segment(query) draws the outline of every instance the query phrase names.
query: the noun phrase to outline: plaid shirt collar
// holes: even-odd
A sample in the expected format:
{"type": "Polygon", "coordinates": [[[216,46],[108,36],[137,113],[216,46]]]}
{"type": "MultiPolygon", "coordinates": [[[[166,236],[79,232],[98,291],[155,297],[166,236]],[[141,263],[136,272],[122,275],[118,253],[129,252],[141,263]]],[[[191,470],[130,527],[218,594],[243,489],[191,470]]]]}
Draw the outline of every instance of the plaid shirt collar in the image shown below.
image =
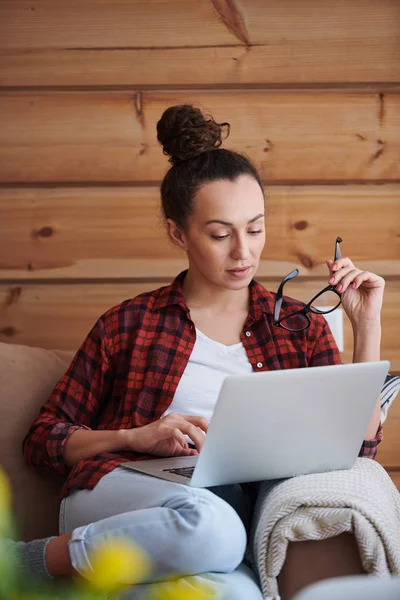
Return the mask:
{"type": "MultiPolygon", "coordinates": [[[[182,285],[185,277],[188,271],[184,270],[173,280],[171,284],[160,289],[157,297],[151,310],[156,311],[175,305],[179,305],[188,315],[189,311],[185,301],[182,289],[182,285]]],[[[250,301],[249,314],[256,322],[265,314],[273,315],[275,297],[271,293],[253,279],[252,279],[249,285],[250,297],[250,301]]]]}

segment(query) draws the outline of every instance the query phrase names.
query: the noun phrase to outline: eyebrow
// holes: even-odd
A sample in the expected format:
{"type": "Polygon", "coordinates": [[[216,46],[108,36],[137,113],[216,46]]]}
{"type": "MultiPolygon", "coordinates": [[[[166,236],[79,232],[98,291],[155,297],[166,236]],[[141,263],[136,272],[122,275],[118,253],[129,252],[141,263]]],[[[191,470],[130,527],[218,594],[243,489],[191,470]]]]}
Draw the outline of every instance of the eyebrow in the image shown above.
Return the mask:
{"type": "MultiPolygon", "coordinates": [[[[231,228],[234,224],[233,223],[222,220],[217,219],[213,219],[206,222],[206,225],[214,223],[221,224],[227,226],[231,226],[231,228]]],[[[264,218],[264,214],[260,214],[256,216],[248,221],[248,224],[250,224],[260,219],[260,218],[264,218]]]]}

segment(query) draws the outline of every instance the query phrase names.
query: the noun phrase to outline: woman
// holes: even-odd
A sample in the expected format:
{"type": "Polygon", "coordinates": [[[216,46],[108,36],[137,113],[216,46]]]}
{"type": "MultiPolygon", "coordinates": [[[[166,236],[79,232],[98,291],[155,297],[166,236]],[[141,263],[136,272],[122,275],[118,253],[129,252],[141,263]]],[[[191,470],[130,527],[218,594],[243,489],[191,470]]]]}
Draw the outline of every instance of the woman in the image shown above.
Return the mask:
{"type": "MultiPolygon", "coordinates": [[[[220,148],[223,131],[230,126],[206,118],[198,109],[185,105],[168,108],[157,125],[158,138],[172,165],[161,185],[162,205],[169,238],[187,254],[189,267],[168,286],[128,300],[109,310],[97,321],[24,439],[24,452],[27,463],[66,477],[60,515],[61,536],[20,545],[20,551],[32,568],[52,576],[81,574],[92,570],[88,552],[108,536],[121,533],[139,544],[149,552],[154,568],[149,583],[179,575],[218,572],[210,580],[227,583],[228,598],[262,598],[251,572],[241,564],[245,550],[249,503],[243,487],[238,485],[209,489],[197,489],[153,478],[121,467],[122,462],[145,456],[179,456],[199,453],[222,381],[226,375],[266,370],[340,363],[339,353],[326,321],[319,315],[311,314],[311,325],[301,333],[273,326],[274,295],[253,280],[265,242],[264,193],[258,172],[245,156],[220,148]]],[[[348,257],[328,262],[329,281],[342,295],[342,304],[354,327],[354,362],[379,360],[380,318],[384,280],[377,275],[357,269],[348,257]]],[[[374,457],[381,436],[380,408],[378,403],[359,455],[374,457]]],[[[296,309],[302,304],[285,298],[286,310],[296,309]]]]}

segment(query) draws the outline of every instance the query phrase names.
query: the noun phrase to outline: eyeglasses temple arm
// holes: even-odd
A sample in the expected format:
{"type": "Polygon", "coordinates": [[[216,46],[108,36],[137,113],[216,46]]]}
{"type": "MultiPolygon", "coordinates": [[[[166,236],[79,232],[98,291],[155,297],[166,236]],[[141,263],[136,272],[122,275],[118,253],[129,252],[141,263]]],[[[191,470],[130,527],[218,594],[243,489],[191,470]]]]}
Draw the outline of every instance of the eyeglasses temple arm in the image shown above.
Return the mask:
{"type": "Polygon", "coordinates": [[[334,261],[343,257],[342,256],[340,249],[340,243],[343,241],[341,237],[339,235],[336,239],[335,246],[335,248],[334,261]]]}
{"type": "Polygon", "coordinates": [[[286,282],[293,278],[297,276],[299,272],[298,269],[295,269],[287,275],[281,282],[278,289],[276,294],[276,298],[274,310],[274,321],[276,322],[279,320],[280,312],[283,300],[283,288],[286,282]]]}

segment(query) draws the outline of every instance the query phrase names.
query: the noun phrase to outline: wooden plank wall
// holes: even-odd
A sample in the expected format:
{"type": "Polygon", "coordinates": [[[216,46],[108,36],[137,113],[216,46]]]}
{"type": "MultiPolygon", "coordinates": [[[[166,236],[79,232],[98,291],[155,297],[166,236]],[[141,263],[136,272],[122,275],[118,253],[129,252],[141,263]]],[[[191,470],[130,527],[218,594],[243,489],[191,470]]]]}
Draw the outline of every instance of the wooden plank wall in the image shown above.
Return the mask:
{"type": "MultiPolygon", "coordinates": [[[[166,240],[160,215],[158,186],[169,165],[157,142],[155,126],[164,109],[173,104],[192,103],[231,125],[231,135],[224,146],[246,152],[259,168],[268,187],[268,239],[259,270],[259,280],[275,291],[281,277],[297,266],[301,272],[290,293],[305,301],[326,283],[325,258],[332,256],[335,236],[343,236],[342,248],[360,267],[376,271],[387,279],[383,318],[383,358],[391,360],[393,372],[400,372],[400,9],[399,0],[347,0],[333,5],[331,0],[79,0],[0,0],[0,341],[75,350],[98,316],[113,304],[170,280],[186,263],[183,256],[166,240]]],[[[392,407],[380,453],[380,461],[400,475],[400,401],[392,407]]],[[[345,361],[351,361],[352,345],[350,325],[345,321],[345,361]]]]}

